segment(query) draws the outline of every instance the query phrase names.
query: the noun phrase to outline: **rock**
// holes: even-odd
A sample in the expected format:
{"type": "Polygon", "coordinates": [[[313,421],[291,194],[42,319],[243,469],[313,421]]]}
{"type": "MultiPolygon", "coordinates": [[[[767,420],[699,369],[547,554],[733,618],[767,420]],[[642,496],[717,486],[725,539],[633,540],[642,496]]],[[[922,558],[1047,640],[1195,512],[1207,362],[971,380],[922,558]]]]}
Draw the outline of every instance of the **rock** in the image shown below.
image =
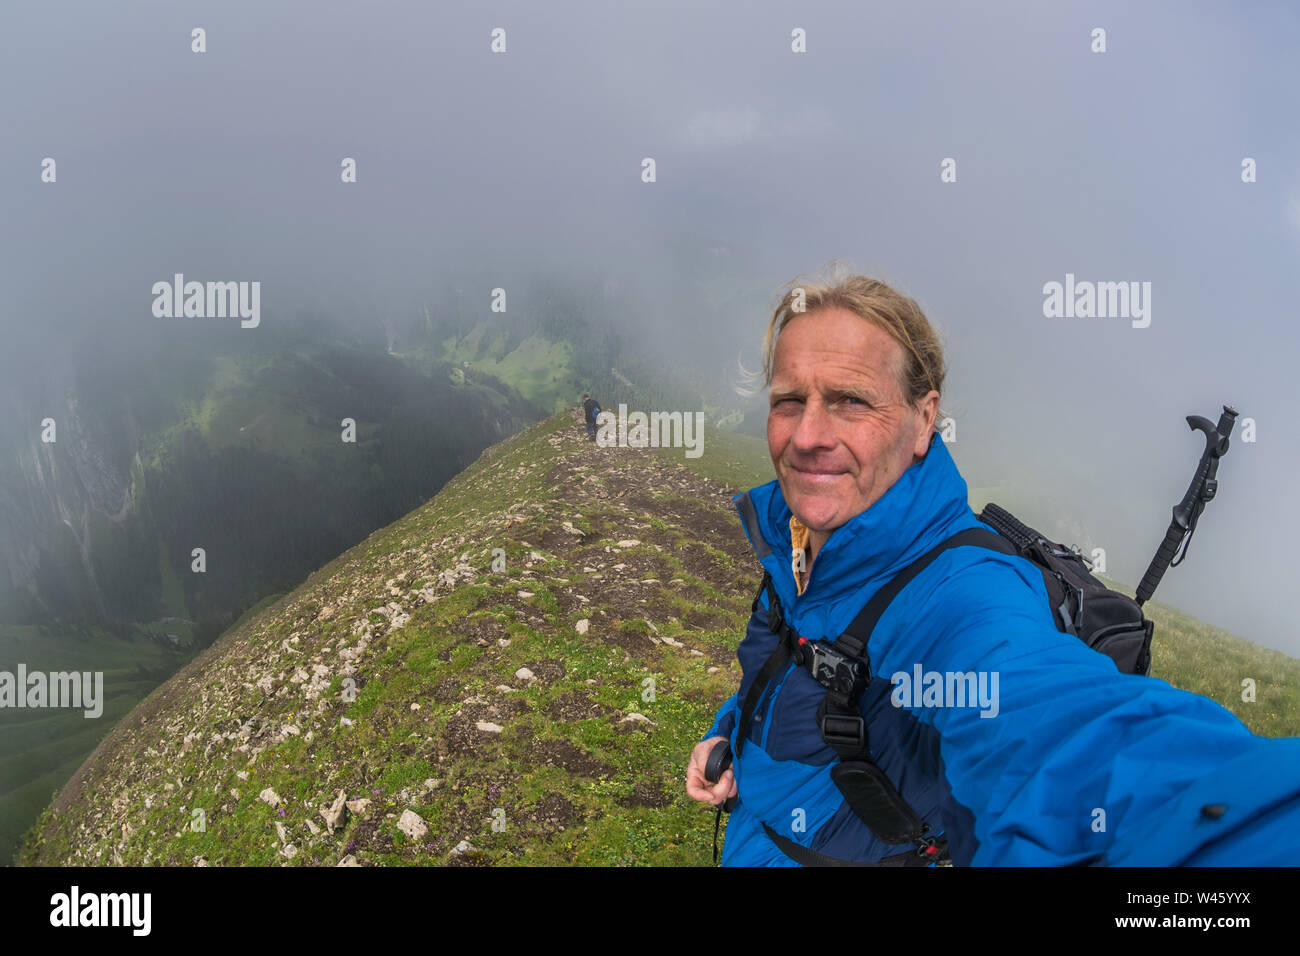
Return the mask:
{"type": "Polygon", "coordinates": [[[706,673],[710,674],[714,674],[719,672],[719,668],[716,666],[712,666],[706,669],[706,673]]]}
{"type": "Polygon", "coordinates": [[[641,544],[641,541],[637,539],[626,539],[617,541],[617,547],[622,548],[628,548],[637,546],[641,544]]]}
{"type": "Polygon", "coordinates": [[[522,667],[515,672],[515,678],[522,680],[535,680],[535,674],[528,667],[522,667]]]}
{"type": "Polygon", "coordinates": [[[474,849],[468,841],[461,840],[452,851],[453,854],[457,855],[474,852],[474,849]]]}
{"type": "Polygon", "coordinates": [[[286,858],[293,859],[297,854],[297,847],[293,844],[289,843],[284,846],[281,852],[286,858]]]}
{"type": "Polygon", "coordinates": [[[441,786],[441,781],[434,778],[427,778],[424,782],[425,789],[431,791],[436,789],[441,786]]]}
{"type": "Polygon", "coordinates": [[[349,727],[354,725],[354,721],[352,719],[345,717],[341,717],[340,722],[341,726],[345,726],[349,727]]]}
{"type": "Polygon", "coordinates": [[[287,843],[287,832],[284,824],[277,821],[275,824],[277,835],[281,843],[287,843]]]}
{"type": "Polygon", "coordinates": [[[344,822],[345,812],[346,793],[340,790],[332,805],[328,808],[321,811],[321,815],[327,827],[331,833],[344,822]]]}
{"type": "Polygon", "coordinates": [[[585,618],[576,622],[574,626],[578,634],[585,635],[588,631],[590,623],[589,619],[585,618]]]}
{"type": "Polygon", "coordinates": [[[517,689],[503,684],[501,685],[496,685],[494,689],[502,693],[512,693],[517,692],[517,689]]]}
{"type": "Polygon", "coordinates": [[[314,823],[314,821],[309,818],[305,821],[307,826],[313,835],[319,835],[321,831],[319,826],[314,823]]]}
{"type": "Polygon", "coordinates": [[[417,702],[410,705],[410,709],[412,712],[417,711],[421,709],[421,705],[417,702]]]}
{"type": "Polygon", "coordinates": [[[354,854],[348,854],[341,859],[336,865],[336,867],[358,867],[360,866],[354,854]]]}
{"type": "Polygon", "coordinates": [[[419,841],[428,833],[428,827],[419,815],[409,809],[404,811],[397,824],[399,829],[412,841],[419,841]]]}
{"type": "Polygon", "coordinates": [[[500,725],[486,721],[477,721],[476,727],[479,731],[491,733],[501,733],[503,729],[500,725]]]}
{"type": "Polygon", "coordinates": [[[535,592],[533,592],[522,590],[517,591],[517,596],[523,599],[531,598],[535,596],[535,592]]]}
{"type": "Polygon", "coordinates": [[[273,807],[277,807],[280,803],[281,799],[272,788],[267,787],[259,795],[259,799],[273,807]]]}
{"type": "Polygon", "coordinates": [[[300,735],[300,728],[290,723],[282,728],[281,733],[286,736],[293,735],[300,735]]]}
{"type": "Polygon", "coordinates": [[[347,801],[345,805],[350,812],[359,816],[364,817],[368,814],[372,801],[368,798],[359,798],[359,799],[347,801]]]}
{"type": "Polygon", "coordinates": [[[620,723],[643,723],[655,726],[654,722],[644,715],[639,713],[633,712],[621,719],[620,723]]]}

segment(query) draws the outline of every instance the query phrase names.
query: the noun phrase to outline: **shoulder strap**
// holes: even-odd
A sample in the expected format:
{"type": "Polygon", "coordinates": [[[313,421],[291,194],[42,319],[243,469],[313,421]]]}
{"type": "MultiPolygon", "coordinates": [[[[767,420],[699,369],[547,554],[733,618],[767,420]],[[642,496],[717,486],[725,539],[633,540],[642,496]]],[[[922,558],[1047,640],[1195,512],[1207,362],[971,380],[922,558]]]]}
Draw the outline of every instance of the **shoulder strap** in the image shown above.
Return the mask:
{"type": "MultiPolygon", "coordinates": [[[[928,828],[871,758],[865,727],[856,698],[861,686],[849,690],[819,678],[828,688],[828,696],[817,716],[823,740],[835,750],[840,761],[831,777],[853,810],[881,841],[890,844],[917,843],[923,862],[930,860],[936,840],[927,836],[928,828]]],[[[870,665],[867,647],[872,631],[895,596],[941,554],[951,548],[973,545],[1015,555],[1015,546],[987,526],[961,531],[940,543],[897,574],[877,592],[833,645],[837,652],[861,661],[869,680],[870,665]]],[[[741,754],[757,707],[772,681],[797,654],[801,666],[807,663],[798,639],[785,620],[769,574],[766,570],[751,609],[756,613],[763,590],[768,591],[768,628],[779,637],[777,646],[756,675],[742,703],[735,752],[741,754]]],[[[811,856],[799,862],[813,862],[811,856]]]]}
{"type": "Polygon", "coordinates": [[[778,599],[769,573],[765,570],[752,606],[752,612],[757,612],[763,590],[767,591],[769,599],[768,614],[768,627],[778,638],[777,647],[765,662],[749,688],[742,705],[735,748],[738,755],[743,751],[753,716],[766,689],[776,675],[785,669],[790,660],[788,627],[785,623],[778,599]]]}
{"type": "Polygon", "coordinates": [[[1016,547],[996,532],[986,527],[964,530],[943,541],[901,571],[877,592],[845,630],[845,634],[857,639],[865,649],[874,628],[889,605],[899,592],[946,550],[965,545],[979,546],[1009,554],[1016,554],[1016,547]]]}

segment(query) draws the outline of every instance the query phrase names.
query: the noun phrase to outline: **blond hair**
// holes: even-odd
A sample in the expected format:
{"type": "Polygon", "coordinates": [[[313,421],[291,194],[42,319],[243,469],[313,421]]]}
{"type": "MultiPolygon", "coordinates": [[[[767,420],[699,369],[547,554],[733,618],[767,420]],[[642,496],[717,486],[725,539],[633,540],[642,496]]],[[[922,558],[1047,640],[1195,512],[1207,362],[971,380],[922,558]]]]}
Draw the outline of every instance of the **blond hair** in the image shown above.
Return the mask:
{"type": "Polygon", "coordinates": [[[943,350],[935,330],[917,303],[885,283],[864,275],[842,275],[842,264],[834,260],[811,282],[801,282],[799,276],[782,286],[780,302],[775,308],[764,337],[762,376],[763,387],[771,386],[776,343],[783,328],[797,316],[831,308],[843,308],[884,330],[902,348],[902,368],[897,370],[900,390],[908,404],[914,407],[932,390],[941,394],[946,372],[943,350]]]}

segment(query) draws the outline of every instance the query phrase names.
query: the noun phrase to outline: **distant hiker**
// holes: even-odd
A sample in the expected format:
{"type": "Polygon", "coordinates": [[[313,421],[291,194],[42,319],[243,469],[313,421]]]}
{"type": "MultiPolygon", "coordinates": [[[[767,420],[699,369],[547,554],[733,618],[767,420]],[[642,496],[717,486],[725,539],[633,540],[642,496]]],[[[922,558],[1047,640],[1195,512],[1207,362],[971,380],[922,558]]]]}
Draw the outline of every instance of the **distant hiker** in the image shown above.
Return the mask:
{"type": "Polygon", "coordinates": [[[945,549],[889,602],[863,648],[841,638],[865,605],[901,570],[954,534],[981,524],[968,506],[967,486],[935,428],[946,367],[937,337],[917,303],[880,282],[856,275],[832,286],[804,283],[787,293],[771,318],[764,344],[764,374],[770,392],[767,437],[777,478],[733,499],[746,534],[772,585],[757,597],[739,652],[741,683],[690,756],[685,789],[692,798],[718,806],[734,797],[721,863],[734,866],[857,865],[1022,865],[1295,865],[1300,858],[1300,739],[1256,737],[1224,706],[1151,677],[1121,673],[1112,660],[1057,629],[1038,568],[1020,556],[967,545],[945,549]],[[721,741],[730,745],[731,768],[705,764],[721,741]],[[881,794],[897,792],[917,825],[901,826],[908,815],[881,794]],[[904,678],[940,675],[904,692],[904,678]]]}
{"type": "Polygon", "coordinates": [[[583,407],[587,433],[589,440],[595,441],[597,432],[597,418],[601,411],[599,404],[587,394],[583,395],[583,407]]]}

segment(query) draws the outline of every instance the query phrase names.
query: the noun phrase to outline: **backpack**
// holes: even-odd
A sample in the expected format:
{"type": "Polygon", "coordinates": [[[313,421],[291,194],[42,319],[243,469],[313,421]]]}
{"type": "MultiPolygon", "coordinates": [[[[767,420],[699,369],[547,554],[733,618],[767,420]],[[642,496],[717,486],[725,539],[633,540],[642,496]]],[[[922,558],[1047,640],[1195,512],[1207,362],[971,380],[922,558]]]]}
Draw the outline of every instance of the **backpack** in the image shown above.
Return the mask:
{"type": "Polygon", "coordinates": [[[917,848],[873,863],[856,863],[830,857],[793,842],[764,824],[764,831],[788,856],[805,865],[872,865],[909,866],[948,863],[945,836],[934,837],[869,754],[865,723],[856,700],[872,677],[867,649],[871,632],[892,599],[939,555],[953,547],[973,545],[1027,558],[1042,572],[1056,629],[1075,636],[1095,651],[1111,657],[1121,672],[1145,676],[1149,671],[1153,622],[1146,619],[1136,600],[1107,587],[1093,575],[1080,554],[1044,537],[992,502],[977,516],[987,527],[964,530],[939,544],[882,586],[838,639],[811,641],[799,637],[785,621],[770,575],[766,570],[751,609],[757,612],[763,590],[768,591],[769,628],[781,641],[763,666],[743,700],[736,738],[736,752],[742,751],[758,704],[768,684],[793,661],[828,690],[818,717],[821,736],[840,758],[830,776],[857,817],[885,844],[912,844],[917,848]]]}

